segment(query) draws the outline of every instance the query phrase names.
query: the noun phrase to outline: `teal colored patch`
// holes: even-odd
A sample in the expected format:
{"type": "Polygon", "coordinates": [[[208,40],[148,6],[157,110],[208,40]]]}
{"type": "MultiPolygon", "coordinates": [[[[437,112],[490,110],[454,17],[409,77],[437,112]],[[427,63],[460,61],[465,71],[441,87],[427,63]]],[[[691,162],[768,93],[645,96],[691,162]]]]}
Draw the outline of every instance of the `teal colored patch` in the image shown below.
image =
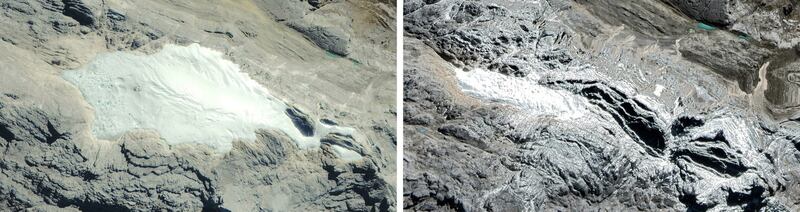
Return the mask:
{"type": "Polygon", "coordinates": [[[715,30],[717,30],[717,28],[713,26],[705,24],[706,23],[698,23],[697,27],[701,29],[710,31],[715,30]]]}
{"type": "Polygon", "coordinates": [[[738,38],[745,40],[748,40],[749,38],[747,36],[743,35],[739,35],[738,38]]]}
{"type": "Polygon", "coordinates": [[[739,38],[743,40],[748,40],[751,38],[747,35],[738,35],[738,39],[739,38]]]}

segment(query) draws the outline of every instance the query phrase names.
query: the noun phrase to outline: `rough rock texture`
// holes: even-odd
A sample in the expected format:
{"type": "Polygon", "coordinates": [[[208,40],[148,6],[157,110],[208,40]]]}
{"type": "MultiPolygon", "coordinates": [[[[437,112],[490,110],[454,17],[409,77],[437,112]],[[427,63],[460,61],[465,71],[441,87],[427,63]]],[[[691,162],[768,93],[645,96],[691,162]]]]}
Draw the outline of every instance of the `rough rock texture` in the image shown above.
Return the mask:
{"type": "Polygon", "coordinates": [[[347,19],[353,25],[331,25],[327,23],[315,23],[317,27],[342,30],[348,33],[349,39],[320,41],[302,31],[294,30],[290,23],[284,23],[262,6],[266,1],[161,1],[95,0],[0,0],[0,88],[0,211],[284,211],[289,210],[304,211],[346,210],[357,211],[387,211],[395,209],[395,103],[395,74],[393,32],[394,4],[375,1],[314,1],[314,7],[318,18],[347,19]],[[194,144],[168,145],[154,129],[140,129],[127,132],[112,140],[96,139],[91,133],[92,120],[96,115],[77,88],[60,77],[64,70],[74,70],[86,64],[99,53],[115,51],[133,51],[137,54],[154,53],[166,44],[186,45],[196,43],[222,52],[274,95],[293,107],[285,112],[293,117],[294,125],[310,135],[315,135],[314,123],[320,120],[356,129],[352,136],[328,136],[319,148],[303,149],[280,131],[269,129],[258,130],[256,141],[236,141],[231,152],[220,154],[204,146],[194,144]],[[344,160],[332,149],[340,145],[363,156],[355,160],[344,160]],[[348,51],[347,58],[327,53],[329,45],[344,45],[348,51]]]}
{"type": "MultiPolygon", "coordinates": [[[[394,29],[394,13],[395,1],[387,0],[374,0],[381,4],[369,5],[364,2],[358,1],[326,0],[292,1],[276,0],[264,0],[256,3],[278,21],[286,24],[304,35],[322,48],[337,55],[348,56],[358,61],[368,58],[375,58],[368,53],[380,53],[369,50],[379,47],[386,48],[394,46],[394,38],[388,29],[394,29]],[[365,41],[378,42],[376,46],[357,46],[350,43],[360,43],[365,41]]],[[[393,57],[385,57],[381,59],[393,60],[393,57]]]]}
{"type": "Polygon", "coordinates": [[[634,1],[542,0],[538,1],[404,0],[405,59],[404,64],[404,209],[419,211],[605,211],[657,210],[716,211],[800,211],[800,111],[798,107],[798,46],[800,15],[797,1],[722,0],[713,1],[651,0],[634,1]],[[474,87],[463,79],[466,73],[484,70],[506,77],[485,78],[486,87],[521,99],[531,92],[512,83],[494,82],[498,79],[517,79],[545,87],[565,100],[588,103],[563,110],[590,111],[575,118],[559,116],[543,106],[552,99],[519,101],[473,94],[474,87]]]}

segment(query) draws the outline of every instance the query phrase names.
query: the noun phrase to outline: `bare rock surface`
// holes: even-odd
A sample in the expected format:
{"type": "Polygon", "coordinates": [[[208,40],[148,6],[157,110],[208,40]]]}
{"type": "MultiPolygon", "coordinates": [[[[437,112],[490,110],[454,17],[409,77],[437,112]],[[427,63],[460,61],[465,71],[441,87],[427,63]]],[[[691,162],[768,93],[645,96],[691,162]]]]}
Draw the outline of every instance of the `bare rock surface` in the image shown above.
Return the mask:
{"type": "Polygon", "coordinates": [[[694,1],[669,0],[623,1],[544,0],[535,1],[405,0],[404,5],[404,136],[404,209],[418,211],[635,211],[799,211],[800,159],[796,79],[799,16],[797,2],[744,0],[694,1]],[[553,108],[554,102],[572,102],[562,107],[553,108]]]}
{"type": "MultiPolygon", "coordinates": [[[[375,1],[324,1],[302,2],[315,17],[306,20],[301,16],[282,19],[264,6],[268,1],[230,0],[221,1],[7,0],[0,3],[0,94],[0,211],[303,211],[347,210],[354,211],[389,211],[395,208],[395,134],[394,43],[394,3],[375,1]],[[301,148],[284,133],[273,128],[255,131],[256,139],[251,141],[234,141],[231,151],[220,153],[205,145],[187,144],[170,145],[159,135],[159,129],[137,129],[128,131],[112,139],[97,139],[90,130],[97,115],[76,86],[60,77],[65,70],[77,70],[88,64],[99,54],[122,51],[138,54],[153,54],[168,44],[187,46],[195,43],[222,52],[226,58],[240,66],[242,71],[292,108],[286,111],[295,127],[309,135],[321,132],[313,123],[332,123],[353,128],[354,135],[327,137],[327,142],[315,148],[301,148]],[[317,28],[343,30],[335,33],[321,32],[323,41],[303,29],[312,24],[317,28]],[[334,149],[345,146],[362,157],[344,158],[334,149]],[[302,27],[295,27],[285,19],[304,20],[302,27]],[[313,22],[330,16],[329,22],[313,22]]],[[[288,1],[275,1],[287,7],[295,7],[288,1]]]]}

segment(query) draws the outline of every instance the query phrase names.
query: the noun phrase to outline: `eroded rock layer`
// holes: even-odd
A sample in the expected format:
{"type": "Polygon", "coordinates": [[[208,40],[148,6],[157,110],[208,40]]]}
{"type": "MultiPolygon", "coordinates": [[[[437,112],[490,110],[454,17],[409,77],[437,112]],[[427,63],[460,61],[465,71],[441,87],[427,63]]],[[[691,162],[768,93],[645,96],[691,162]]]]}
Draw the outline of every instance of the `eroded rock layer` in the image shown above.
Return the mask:
{"type": "Polygon", "coordinates": [[[272,1],[230,0],[215,1],[105,0],[2,0],[0,4],[0,169],[0,211],[389,211],[395,208],[395,102],[394,25],[394,3],[382,1],[272,1]],[[294,8],[289,17],[271,12],[277,6],[294,8]],[[177,111],[149,105],[148,101],[179,106],[177,111]],[[256,93],[258,98],[238,98],[234,93],[256,93]],[[121,60],[103,60],[99,57],[135,60],[120,68],[121,60]],[[266,124],[250,127],[244,123],[274,123],[279,117],[281,126],[266,124]],[[125,128],[117,131],[98,129],[100,125],[125,128]],[[313,137],[313,145],[304,145],[300,139],[313,137]],[[173,96],[168,102],[157,99],[174,94],[192,94],[173,96]],[[220,124],[246,129],[214,128],[220,124]],[[224,143],[224,152],[212,147],[224,143]],[[185,51],[180,54],[163,54],[175,50],[185,51]],[[278,103],[279,107],[263,106],[278,103]]]}
{"type": "Polygon", "coordinates": [[[723,0],[715,1],[648,0],[639,1],[584,0],[495,1],[444,0],[436,1],[404,0],[405,65],[404,82],[404,174],[404,208],[410,210],[498,211],[583,210],[604,210],[619,211],[642,210],[800,211],[800,138],[800,110],[797,106],[797,64],[800,47],[800,15],[796,1],[723,0]],[[462,76],[482,76],[465,81],[462,76]],[[497,77],[486,72],[505,75],[497,77]]]}

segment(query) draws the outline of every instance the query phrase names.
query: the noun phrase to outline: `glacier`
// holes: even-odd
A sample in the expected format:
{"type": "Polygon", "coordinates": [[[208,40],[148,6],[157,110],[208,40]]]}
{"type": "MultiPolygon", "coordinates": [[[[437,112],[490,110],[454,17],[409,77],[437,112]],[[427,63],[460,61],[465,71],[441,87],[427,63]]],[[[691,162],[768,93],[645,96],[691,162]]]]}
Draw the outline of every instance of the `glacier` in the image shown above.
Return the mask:
{"type": "MultiPolygon", "coordinates": [[[[277,129],[285,133],[302,148],[319,146],[319,133],[314,136],[304,136],[293,124],[290,117],[286,114],[287,104],[274,96],[260,84],[241,71],[238,65],[224,58],[222,53],[196,44],[185,46],[166,44],[160,52],[149,55],[145,55],[128,52],[116,52],[98,55],[95,59],[82,69],[65,71],[62,77],[78,87],[88,103],[93,107],[95,114],[92,132],[96,138],[112,140],[131,130],[138,129],[152,129],[158,131],[164,141],[170,144],[196,143],[207,145],[220,152],[230,151],[234,140],[251,141],[256,139],[255,130],[266,128],[277,129]]],[[[320,130],[328,130],[324,126],[320,130]]]]}
{"type": "Polygon", "coordinates": [[[478,68],[473,70],[467,71],[454,70],[459,86],[464,93],[481,100],[492,102],[496,102],[513,105],[525,110],[530,114],[536,116],[550,116],[559,119],[574,119],[583,117],[589,113],[590,104],[586,100],[566,91],[551,89],[538,84],[538,76],[531,74],[527,77],[521,78],[507,76],[499,73],[478,68]]]}

